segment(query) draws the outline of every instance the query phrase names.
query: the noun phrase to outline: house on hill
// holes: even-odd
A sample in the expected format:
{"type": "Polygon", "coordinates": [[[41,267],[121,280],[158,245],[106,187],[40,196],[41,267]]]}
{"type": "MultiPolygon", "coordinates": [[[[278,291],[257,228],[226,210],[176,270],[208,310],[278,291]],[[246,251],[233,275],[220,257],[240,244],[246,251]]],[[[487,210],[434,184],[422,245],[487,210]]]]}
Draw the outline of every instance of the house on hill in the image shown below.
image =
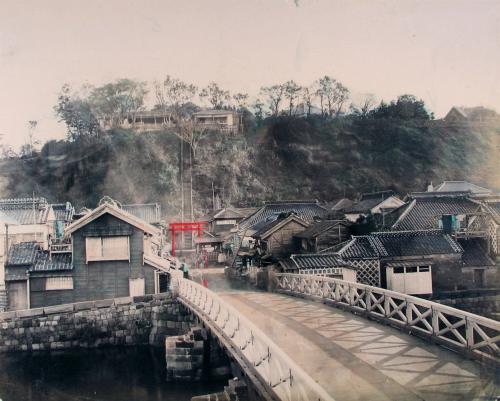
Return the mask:
{"type": "Polygon", "coordinates": [[[498,120],[500,116],[494,111],[480,106],[478,107],[459,107],[453,106],[444,118],[445,122],[453,124],[468,123],[472,122],[476,123],[487,122],[495,120],[498,120]]]}
{"type": "Polygon", "coordinates": [[[212,130],[229,133],[236,134],[240,131],[240,115],[238,112],[231,110],[219,110],[211,109],[209,110],[204,110],[193,113],[192,117],[195,123],[202,127],[212,130]]]}

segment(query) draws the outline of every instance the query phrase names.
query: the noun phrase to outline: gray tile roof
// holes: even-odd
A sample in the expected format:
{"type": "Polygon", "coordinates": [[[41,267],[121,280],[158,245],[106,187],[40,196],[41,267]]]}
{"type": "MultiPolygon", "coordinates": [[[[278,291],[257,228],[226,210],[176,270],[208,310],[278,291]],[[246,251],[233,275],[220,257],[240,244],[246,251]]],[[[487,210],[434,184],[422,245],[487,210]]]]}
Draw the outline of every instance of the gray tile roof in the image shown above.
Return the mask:
{"type": "Polygon", "coordinates": [[[421,231],[399,231],[373,233],[365,236],[353,237],[351,242],[338,252],[342,258],[349,259],[363,259],[393,257],[418,256],[427,256],[441,254],[458,254],[463,252],[461,246],[449,235],[444,233],[440,230],[425,230],[421,231]]]}
{"type": "Polygon", "coordinates": [[[492,190],[477,185],[466,181],[445,181],[438,185],[434,190],[437,192],[467,192],[469,191],[474,194],[487,194],[492,192],[492,190]]]}
{"type": "Polygon", "coordinates": [[[49,255],[48,252],[39,251],[36,256],[35,263],[30,267],[29,271],[32,272],[58,271],[69,270],[73,269],[72,259],[72,255],[69,253],[61,253],[49,255]]]}
{"type": "Polygon", "coordinates": [[[34,263],[39,246],[36,242],[21,242],[23,243],[14,244],[10,245],[6,265],[11,266],[26,266],[31,265],[34,263]]]}
{"type": "Polygon", "coordinates": [[[291,255],[291,258],[299,269],[319,268],[334,267],[351,266],[350,262],[344,259],[336,253],[317,253],[315,254],[297,254],[291,255]]]}
{"type": "Polygon", "coordinates": [[[462,256],[462,260],[465,266],[474,267],[490,267],[495,266],[494,262],[488,255],[487,251],[483,246],[480,239],[475,238],[466,240],[464,239],[459,239],[458,242],[460,244],[464,251],[462,256]]]}
{"type": "Polygon", "coordinates": [[[384,199],[376,198],[367,198],[369,199],[362,200],[355,203],[348,207],[343,210],[344,213],[367,213],[373,208],[384,201],[384,199]]]}
{"type": "Polygon", "coordinates": [[[445,196],[429,196],[427,197],[418,197],[413,199],[406,210],[402,213],[399,219],[393,226],[393,230],[421,230],[437,228],[439,219],[446,214],[458,215],[461,214],[474,214],[480,210],[480,205],[465,197],[445,196]]]}
{"type": "Polygon", "coordinates": [[[72,270],[72,255],[69,253],[55,253],[51,255],[47,252],[40,249],[39,245],[35,242],[25,242],[17,244],[13,244],[9,249],[8,259],[6,265],[7,267],[26,266],[29,271],[49,271],[72,270]]]}
{"type": "Polygon", "coordinates": [[[310,222],[314,220],[315,217],[322,217],[328,214],[328,210],[322,207],[315,201],[284,201],[282,202],[273,202],[267,203],[250,216],[240,222],[239,227],[240,230],[245,230],[254,226],[258,223],[268,220],[275,220],[280,213],[284,213],[295,212],[297,216],[303,220],[310,222]]]}
{"type": "Polygon", "coordinates": [[[275,227],[287,220],[291,221],[294,220],[298,222],[303,222],[304,228],[308,223],[303,220],[293,212],[288,213],[283,213],[278,215],[276,219],[258,223],[251,228],[257,230],[251,235],[256,238],[262,237],[271,230],[275,227]]]}
{"type": "Polygon", "coordinates": [[[122,209],[127,212],[141,219],[150,224],[158,224],[162,222],[161,215],[161,206],[157,203],[153,203],[149,204],[138,204],[122,205],[122,209]]]}
{"type": "Polygon", "coordinates": [[[335,228],[340,224],[346,225],[345,221],[339,220],[325,220],[312,223],[310,226],[303,231],[295,235],[295,237],[300,238],[314,238],[327,231],[331,229],[335,228]]]}
{"type": "Polygon", "coordinates": [[[19,225],[42,224],[46,224],[50,211],[50,207],[44,198],[17,198],[15,199],[0,199],[0,212],[5,215],[15,220],[19,225]]]}

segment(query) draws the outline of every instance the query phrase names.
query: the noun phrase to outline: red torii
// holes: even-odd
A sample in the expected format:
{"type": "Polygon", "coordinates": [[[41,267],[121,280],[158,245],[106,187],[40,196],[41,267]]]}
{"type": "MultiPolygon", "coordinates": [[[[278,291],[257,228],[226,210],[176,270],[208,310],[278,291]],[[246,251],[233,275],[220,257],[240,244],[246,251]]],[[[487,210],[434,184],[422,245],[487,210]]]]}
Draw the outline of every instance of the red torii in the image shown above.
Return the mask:
{"type": "Polygon", "coordinates": [[[209,223],[205,221],[200,221],[198,222],[174,222],[169,224],[169,231],[171,231],[172,245],[172,255],[175,256],[175,236],[177,232],[197,232],[198,237],[202,236],[203,226],[209,223]]]}

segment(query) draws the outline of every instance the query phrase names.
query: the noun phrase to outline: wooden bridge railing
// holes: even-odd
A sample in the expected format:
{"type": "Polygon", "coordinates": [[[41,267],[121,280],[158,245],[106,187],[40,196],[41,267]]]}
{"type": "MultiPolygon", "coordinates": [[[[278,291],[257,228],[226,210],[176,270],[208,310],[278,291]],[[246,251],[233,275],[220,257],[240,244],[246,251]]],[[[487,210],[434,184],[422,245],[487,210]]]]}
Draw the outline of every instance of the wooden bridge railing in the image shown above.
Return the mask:
{"type": "Polygon", "coordinates": [[[182,278],[177,274],[173,274],[171,280],[176,282],[174,288],[181,302],[197,315],[223,341],[230,352],[237,353],[236,357],[242,359],[248,370],[246,373],[258,379],[266,400],[301,401],[305,400],[318,401],[334,401],[320,386],[297,365],[270,339],[251,322],[235,309],[210,290],[192,281],[182,278]]]}
{"type": "Polygon", "coordinates": [[[309,297],[362,314],[369,318],[398,326],[410,333],[422,336],[462,353],[466,356],[500,363],[500,322],[440,304],[404,294],[362,284],[325,277],[301,274],[292,274],[282,273],[276,275],[278,283],[277,291],[282,293],[309,297]]]}

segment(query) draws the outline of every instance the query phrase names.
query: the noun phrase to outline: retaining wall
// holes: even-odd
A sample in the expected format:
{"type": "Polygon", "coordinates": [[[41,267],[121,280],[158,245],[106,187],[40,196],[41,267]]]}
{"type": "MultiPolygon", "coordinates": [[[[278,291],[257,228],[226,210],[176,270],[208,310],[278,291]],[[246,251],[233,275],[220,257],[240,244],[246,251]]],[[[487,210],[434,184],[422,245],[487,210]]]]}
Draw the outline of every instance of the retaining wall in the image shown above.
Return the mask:
{"type": "Polygon", "coordinates": [[[76,303],[32,309],[0,313],[0,352],[80,348],[90,348],[111,345],[133,345],[148,344],[158,346],[164,346],[166,336],[185,334],[193,324],[194,316],[169,293],[76,303]]]}

